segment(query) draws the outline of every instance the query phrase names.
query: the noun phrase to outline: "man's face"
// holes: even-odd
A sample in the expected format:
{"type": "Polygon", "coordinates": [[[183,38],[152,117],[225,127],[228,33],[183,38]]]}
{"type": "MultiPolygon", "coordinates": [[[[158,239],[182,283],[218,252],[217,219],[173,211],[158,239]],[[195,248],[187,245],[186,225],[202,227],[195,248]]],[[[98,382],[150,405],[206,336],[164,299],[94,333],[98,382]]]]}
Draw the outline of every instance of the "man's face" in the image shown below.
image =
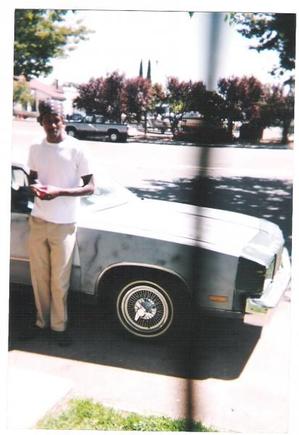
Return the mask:
{"type": "Polygon", "coordinates": [[[61,115],[53,114],[46,114],[42,116],[42,121],[41,123],[46,133],[47,138],[48,142],[57,143],[61,142],[63,138],[64,129],[64,125],[63,118],[61,115]]]}

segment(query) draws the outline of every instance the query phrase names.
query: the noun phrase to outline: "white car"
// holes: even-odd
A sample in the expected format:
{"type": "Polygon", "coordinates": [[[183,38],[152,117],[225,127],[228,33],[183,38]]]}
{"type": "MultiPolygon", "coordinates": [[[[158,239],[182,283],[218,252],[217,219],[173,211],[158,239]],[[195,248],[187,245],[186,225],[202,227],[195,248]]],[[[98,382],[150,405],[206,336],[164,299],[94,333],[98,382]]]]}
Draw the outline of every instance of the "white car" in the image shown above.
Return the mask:
{"type": "MultiPolygon", "coordinates": [[[[80,214],[78,223],[77,244],[73,264],[71,283],[72,290],[82,292],[97,298],[102,297],[110,302],[119,325],[131,334],[145,339],[159,337],[179,326],[183,327],[190,316],[191,311],[208,312],[213,315],[243,316],[251,311],[264,313],[270,308],[275,307],[290,281],[290,262],[281,231],[277,225],[265,220],[227,211],[200,207],[178,203],[144,199],[139,198],[128,190],[110,181],[100,180],[94,195],[81,198],[80,214]]],[[[11,259],[10,276],[11,282],[31,285],[27,245],[28,229],[28,219],[32,206],[32,195],[28,185],[28,175],[24,166],[15,163],[12,167],[11,244],[11,259]]]]}

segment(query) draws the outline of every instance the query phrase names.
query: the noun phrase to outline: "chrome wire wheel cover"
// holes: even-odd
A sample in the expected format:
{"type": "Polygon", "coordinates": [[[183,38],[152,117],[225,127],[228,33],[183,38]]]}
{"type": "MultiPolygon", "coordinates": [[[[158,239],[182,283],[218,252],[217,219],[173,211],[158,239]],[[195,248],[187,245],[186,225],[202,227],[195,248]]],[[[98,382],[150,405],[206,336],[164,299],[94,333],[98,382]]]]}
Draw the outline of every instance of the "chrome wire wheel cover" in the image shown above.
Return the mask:
{"type": "Polygon", "coordinates": [[[112,142],[116,142],[118,139],[118,134],[115,132],[114,132],[110,134],[110,139],[112,142]]]}
{"type": "Polygon", "coordinates": [[[172,323],[173,319],[173,304],[167,292],[161,287],[155,283],[141,281],[132,283],[123,288],[117,299],[117,315],[123,326],[129,331],[135,335],[140,336],[154,337],[165,333],[172,323]]]}

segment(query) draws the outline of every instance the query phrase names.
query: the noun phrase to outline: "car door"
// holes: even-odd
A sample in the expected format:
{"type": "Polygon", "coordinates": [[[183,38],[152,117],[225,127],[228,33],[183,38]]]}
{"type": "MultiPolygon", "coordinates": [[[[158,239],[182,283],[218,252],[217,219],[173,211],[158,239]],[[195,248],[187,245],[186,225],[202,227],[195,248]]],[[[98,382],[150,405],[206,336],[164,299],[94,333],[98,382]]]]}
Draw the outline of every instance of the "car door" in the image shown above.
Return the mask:
{"type": "Polygon", "coordinates": [[[106,134],[107,134],[107,126],[105,125],[104,118],[102,115],[95,115],[93,119],[94,124],[93,124],[96,131],[95,132],[96,135],[98,136],[102,136],[106,134]]]}
{"type": "Polygon", "coordinates": [[[18,166],[12,166],[11,181],[11,223],[10,246],[10,281],[16,283],[29,284],[31,283],[29,265],[28,245],[29,223],[29,218],[33,205],[33,194],[29,187],[29,180],[28,175],[22,167],[18,166]]]}
{"type": "Polygon", "coordinates": [[[90,115],[88,115],[82,120],[82,124],[80,124],[80,133],[87,137],[90,136],[94,136],[97,134],[95,125],[94,120],[94,116],[90,115]]]}

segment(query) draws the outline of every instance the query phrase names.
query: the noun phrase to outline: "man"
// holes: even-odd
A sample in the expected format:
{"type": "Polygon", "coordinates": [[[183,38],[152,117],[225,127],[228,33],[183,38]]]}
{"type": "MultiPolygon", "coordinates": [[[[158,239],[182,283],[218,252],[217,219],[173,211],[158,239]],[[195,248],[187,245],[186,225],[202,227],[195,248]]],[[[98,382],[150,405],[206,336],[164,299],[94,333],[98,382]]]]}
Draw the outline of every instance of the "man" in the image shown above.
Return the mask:
{"type": "Polygon", "coordinates": [[[32,145],[29,152],[30,186],[35,195],[34,205],[30,218],[29,253],[31,274],[36,310],[36,321],[34,326],[28,333],[28,339],[50,327],[51,334],[60,346],[69,345],[71,340],[67,330],[67,296],[69,287],[73,253],[76,239],[76,212],[78,197],[92,194],[94,190],[93,176],[86,157],[81,149],[77,140],[66,135],[64,128],[64,119],[60,104],[52,100],[40,101],[39,108],[39,122],[44,129],[46,136],[41,143],[32,145]]]}

